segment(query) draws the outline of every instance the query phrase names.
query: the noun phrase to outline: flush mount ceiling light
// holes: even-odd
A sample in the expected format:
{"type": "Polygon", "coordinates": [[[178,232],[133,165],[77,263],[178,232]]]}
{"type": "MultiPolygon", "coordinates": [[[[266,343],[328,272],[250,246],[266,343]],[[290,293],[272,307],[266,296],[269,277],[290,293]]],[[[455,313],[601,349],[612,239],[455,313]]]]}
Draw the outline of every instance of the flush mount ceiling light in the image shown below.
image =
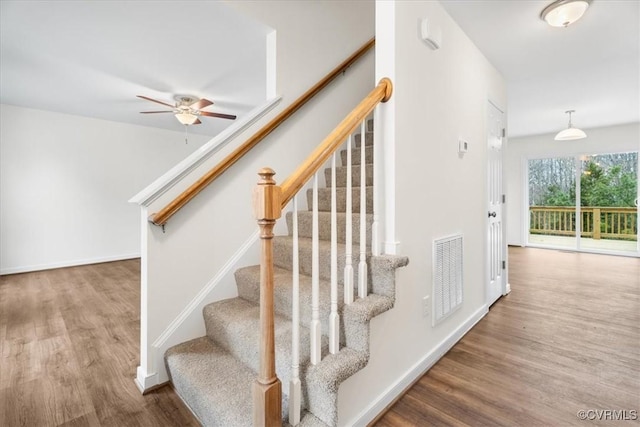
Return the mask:
{"type": "Polygon", "coordinates": [[[571,119],[571,114],[575,112],[575,110],[569,110],[564,113],[569,114],[569,119],[568,128],[559,132],[554,139],[562,141],[582,139],[587,137],[585,132],[577,128],[573,127],[571,119]]]}
{"type": "Polygon", "coordinates": [[[567,27],[582,17],[589,6],[592,0],[557,0],[546,7],[541,13],[540,17],[550,25],[554,27],[567,27]]]}

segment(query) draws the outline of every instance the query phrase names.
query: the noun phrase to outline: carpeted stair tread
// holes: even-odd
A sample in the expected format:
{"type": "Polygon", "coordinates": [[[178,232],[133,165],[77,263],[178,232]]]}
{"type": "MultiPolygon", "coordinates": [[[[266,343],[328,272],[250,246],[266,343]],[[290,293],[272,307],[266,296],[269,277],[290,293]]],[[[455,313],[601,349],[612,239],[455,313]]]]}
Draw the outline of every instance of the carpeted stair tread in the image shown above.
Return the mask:
{"type": "MultiPolygon", "coordinates": [[[[331,211],[331,188],[318,188],[318,211],[328,212],[331,211]]],[[[336,210],[339,212],[346,212],[346,187],[336,187],[336,210]]],[[[352,213],[360,213],[360,187],[352,187],[352,213]]],[[[366,195],[366,214],[373,214],[373,186],[367,186],[365,191],[366,195]]],[[[308,210],[312,210],[313,205],[312,200],[313,200],[312,189],[307,189],[307,202],[308,210]]]]}
{"type": "Polygon", "coordinates": [[[165,353],[165,360],[173,385],[177,392],[198,418],[204,426],[218,426],[222,427],[235,426],[252,426],[252,406],[251,385],[255,380],[256,374],[226,351],[215,344],[208,337],[201,337],[178,345],[171,348],[165,353]]]}
{"type": "MultiPolygon", "coordinates": [[[[292,271],[274,266],[274,306],[277,313],[290,319],[292,315],[292,271]]],[[[235,277],[238,289],[239,297],[255,304],[259,304],[260,265],[239,268],[235,273],[235,277]]],[[[301,273],[299,277],[300,312],[301,325],[308,329],[311,322],[311,277],[301,273]]],[[[330,311],[330,282],[321,279],[319,286],[319,316],[321,320],[321,330],[324,336],[328,334],[329,323],[328,318],[330,311]]],[[[341,313],[343,302],[343,285],[338,285],[338,309],[341,313]]]]}
{"type": "MultiPolygon", "coordinates": [[[[309,357],[309,330],[301,325],[300,330],[300,374],[303,392],[303,406],[328,425],[335,425],[333,417],[336,410],[337,389],[340,383],[366,365],[368,358],[368,352],[344,347],[335,355],[328,354],[327,338],[323,336],[322,345],[322,361],[316,365],[311,365],[309,357]]],[[[257,370],[259,346],[259,306],[242,298],[234,298],[209,304],[204,308],[203,313],[208,337],[249,368],[257,370]]],[[[276,372],[282,383],[283,395],[288,395],[291,369],[291,322],[278,313],[275,317],[275,344],[276,372]]],[[[355,326],[368,328],[368,323],[361,323],[357,318],[355,326]]],[[[373,297],[361,300],[363,305],[367,299],[375,303],[379,298],[373,297]]],[[[352,334],[361,335],[363,331],[353,329],[352,334]]],[[[362,313],[361,308],[354,313],[362,313]]]]}
{"type": "MultiPolygon", "coordinates": [[[[366,298],[358,298],[356,289],[354,289],[354,302],[349,305],[344,305],[343,287],[338,285],[338,311],[341,317],[340,340],[342,346],[365,351],[368,345],[368,322],[374,317],[392,308],[394,299],[390,296],[380,295],[369,293],[366,298]]],[[[275,312],[290,319],[292,315],[292,272],[285,269],[274,267],[274,300],[275,312]]],[[[259,293],[260,267],[257,265],[238,269],[235,274],[240,297],[256,304],[259,303],[259,293]]],[[[300,316],[301,325],[309,327],[311,320],[311,300],[312,296],[311,277],[302,274],[299,276],[300,316]]],[[[321,320],[323,335],[327,335],[329,326],[330,300],[330,283],[326,281],[320,281],[319,316],[321,320]]],[[[371,261],[381,257],[372,257],[371,261]]]]}
{"type": "Polygon", "coordinates": [[[325,357],[320,364],[309,367],[306,373],[308,392],[310,397],[308,403],[308,410],[319,418],[325,423],[333,426],[337,425],[337,396],[339,385],[351,376],[365,367],[368,362],[368,352],[359,351],[349,348],[344,348],[335,355],[330,354],[325,357]],[[328,396],[321,399],[316,396],[328,396]]]}
{"type": "MultiPolygon", "coordinates": [[[[345,166],[336,167],[336,187],[346,187],[347,183],[347,176],[348,168],[345,166]]],[[[361,182],[361,165],[355,165],[351,167],[352,186],[360,186],[361,182]]],[[[365,186],[373,186],[373,164],[367,164],[365,174],[365,186]]],[[[331,189],[331,176],[332,172],[331,168],[325,168],[324,172],[326,187],[331,189]]]]}
{"type": "Polygon", "coordinates": [[[374,130],[374,121],[371,117],[371,119],[368,119],[366,123],[366,131],[371,132],[375,131],[374,130]]]}
{"type": "MultiPolygon", "coordinates": [[[[233,298],[209,304],[203,308],[203,313],[207,336],[251,369],[258,371],[260,334],[259,321],[259,305],[242,298],[233,298]]],[[[288,395],[288,389],[291,371],[291,336],[292,324],[287,317],[277,314],[274,319],[275,329],[276,372],[282,383],[284,394],[288,395]]],[[[301,367],[309,364],[310,352],[310,334],[308,328],[300,326],[300,363],[301,367]]],[[[321,354],[328,354],[328,340],[323,336],[321,354]]]]}
{"type": "MultiPolygon", "coordinates": [[[[368,146],[372,146],[374,142],[374,133],[371,131],[367,131],[365,135],[365,147],[368,146]]],[[[361,146],[361,134],[358,134],[354,135],[354,146],[358,148],[361,146]]]]}
{"type": "MultiPolygon", "coordinates": [[[[313,213],[310,211],[298,211],[298,233],[299,237],[311,238],[312,234],[312,221],[313,213]]],[[[331,212],[318,211],[318,234],[320,240],[331,240],[331,212]]],[[[337,212],[337,241],[342,244],[346,243],[346,225],[347,215],[343,212],[337,212]]],[[[360,229],[359,214],[350,214],[352,219],[352,241],[354,245],[359,245],[360,239],[360,229]]],[[[370,239],[371,233],[371,225],[373,221],[373,214],[366,214],[366,234],[370,239]]],[[[292,233],[292,227],[293,213],[290,211],[286,213],[286,220],[290,236],[292,233]]]]}
{"type": "MultiPolygon", "coordinates": [[[[361,165],[361,148],[352,147],[352,154],[351,165],[361,165]]],[[[373,146],[368,144],[365,148],[365,164],[373,164],[373,146]]],[[[340,151],[341,162],[342,166],[347,166],[348,162],[347,161],[347,149],[345,149],[340,151]]]]}
{"type": "MultiPolygon", "coordinates": [[[[292,271],[293,249],[293,240],[292,236],[274,236],[273,241],[274,266],[292,271]]],[[[321,280],[327,281],[331,280],[331,241],[318,240],[319,254],[319,276],[321,280]]],[[[308,276],[312,275],[312,239],[301,237],[298,239],[299,261],[300,272],[308,276]]],[[[344,284],[345,253],[346,245],[337,243],[337,268],[338,274],[337,280],[339,285],[344,284]]],[[[354,273],[354,284],[358,283],[359,245],[353,245],[352,262],[354,273]]],[[[367,248],[367,261],[369,258],[371,249],[367,248]]]]}

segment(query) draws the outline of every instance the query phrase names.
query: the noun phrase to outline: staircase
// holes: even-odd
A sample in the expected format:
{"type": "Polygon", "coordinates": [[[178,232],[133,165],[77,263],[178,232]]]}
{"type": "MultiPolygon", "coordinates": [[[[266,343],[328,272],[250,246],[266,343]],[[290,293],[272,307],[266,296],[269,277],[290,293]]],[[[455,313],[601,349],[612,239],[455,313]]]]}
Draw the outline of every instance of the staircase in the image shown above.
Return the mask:
{"type": "MultiPolygon", "coordinates": [[[[392,308],[395,300],[395,269],[409,263],[406,257],[367,255],[368,275],[368,295],[346,306],[339,297],[338,309],[340,314],[340,352],[330,355],[326,333],[329,327],[330,299],[330,253],[331,167],[325,170],[327,187],[318,189],[320,305],[320,316],[322,327],[322,359],[316,366],[310,363],[311,282],[312,222],[312,189],[307,190],[308,211],[298,212],[300,280],[300,378],[302,391],[301,406],[303,410],[300,426],[337,426],[337,396],[339,385],[349,377],[365,367],[369,358],[369,323],[372,318],[392,308]]],[[[239,297],[209,304],[203,311],[207,335],[178,345],[166,351],[165,362],[174,388],[204,426],[252,426],[252,388],[258,370],[260,333],[259,325],[260,265],[239,268],[235,273],[239,297]]],[[[292,360],[292,260],[293,256],[292,215],[291,211],[285,215],[290,235],[273,237],[274,266],[275,336],[276,371],[283,388],[282,420],[288,422],[288,399],[292,360]]],[[[363,145],[360,134],[355,135],[355,147],[352,151],[352,180],[359,183],[360,167],[366,167],[366,216],[360,218],[360,187],[353,187],[352,212],[346,212],[347,150],[340,151],[342,167],[336,167],[336,181],[338,229],[338,271],[343,272],[345,265],[345,224],[347,215],[351,215],[354,229],[359,229],[360,220],[366,221],[367,236],[371,236],[373,167],[372,123],[369,119],[363,145]],[[365,150],[365,165],[361,165],[361,149],[365,150]]],[[[338,275],[338,295],[343,295],[343,273],[338,275]]],[[[354,244],[359,244],[359,233],[353,233],[354,244]]],[[[355,267],[354,288],[358,282],[358,273],[355,267]]],[[[353,258],[356,265],[358,256],[354,253],[353,258]]]]}

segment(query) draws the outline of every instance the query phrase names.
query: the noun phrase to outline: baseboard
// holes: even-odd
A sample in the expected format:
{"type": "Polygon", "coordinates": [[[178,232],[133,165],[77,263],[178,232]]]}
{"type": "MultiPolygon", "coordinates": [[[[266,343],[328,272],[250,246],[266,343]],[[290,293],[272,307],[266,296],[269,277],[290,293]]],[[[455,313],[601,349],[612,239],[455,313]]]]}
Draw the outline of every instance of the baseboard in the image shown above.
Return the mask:
{"type": "Polygon", "coordinates": [[[417,380],[421,377],[465,335],[470,330],[488,313],[488,309],[485,304],[474,313],[461,325],[431,351],[413,366],[400,378],[386,390],[356,417],[355,421],[349,425],[364,427],[368,425],[382,414],[417,380]]]}
{"type": "Polygon", "coordinates": [[[65,261],[53,263],[16,267],[0,269],[0,275],[5,275],[30,272],[77,266],[125,260],[131,259],[140,258],[140,253],[133,253],[129,254],[117,255],[112,256],[91,258],[65,261]]]}
{"type": "Polygon", "coordinates": [[[158,374],[156,373],[148,374],[144,372],[141,366],[138,366],[136,372],[136,377],[134,381],[140,392],[143,394],[147,393],[152,390],[159,387],[161,385],[158,380],[158,374]]]}

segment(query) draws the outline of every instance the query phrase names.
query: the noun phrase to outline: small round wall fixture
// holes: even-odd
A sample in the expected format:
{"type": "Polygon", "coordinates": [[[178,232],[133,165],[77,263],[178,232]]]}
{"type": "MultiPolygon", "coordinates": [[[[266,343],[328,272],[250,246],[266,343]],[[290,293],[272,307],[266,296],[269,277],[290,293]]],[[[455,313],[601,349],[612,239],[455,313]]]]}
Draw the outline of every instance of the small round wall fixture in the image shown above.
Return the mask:
{"type": "Polygon", "coordinates": [[[540,17],[550,25],[554,27],[567,27],[581,18],[589,6],[592,0],[557,0],[549,5],[541,12],[540,17]]]}

